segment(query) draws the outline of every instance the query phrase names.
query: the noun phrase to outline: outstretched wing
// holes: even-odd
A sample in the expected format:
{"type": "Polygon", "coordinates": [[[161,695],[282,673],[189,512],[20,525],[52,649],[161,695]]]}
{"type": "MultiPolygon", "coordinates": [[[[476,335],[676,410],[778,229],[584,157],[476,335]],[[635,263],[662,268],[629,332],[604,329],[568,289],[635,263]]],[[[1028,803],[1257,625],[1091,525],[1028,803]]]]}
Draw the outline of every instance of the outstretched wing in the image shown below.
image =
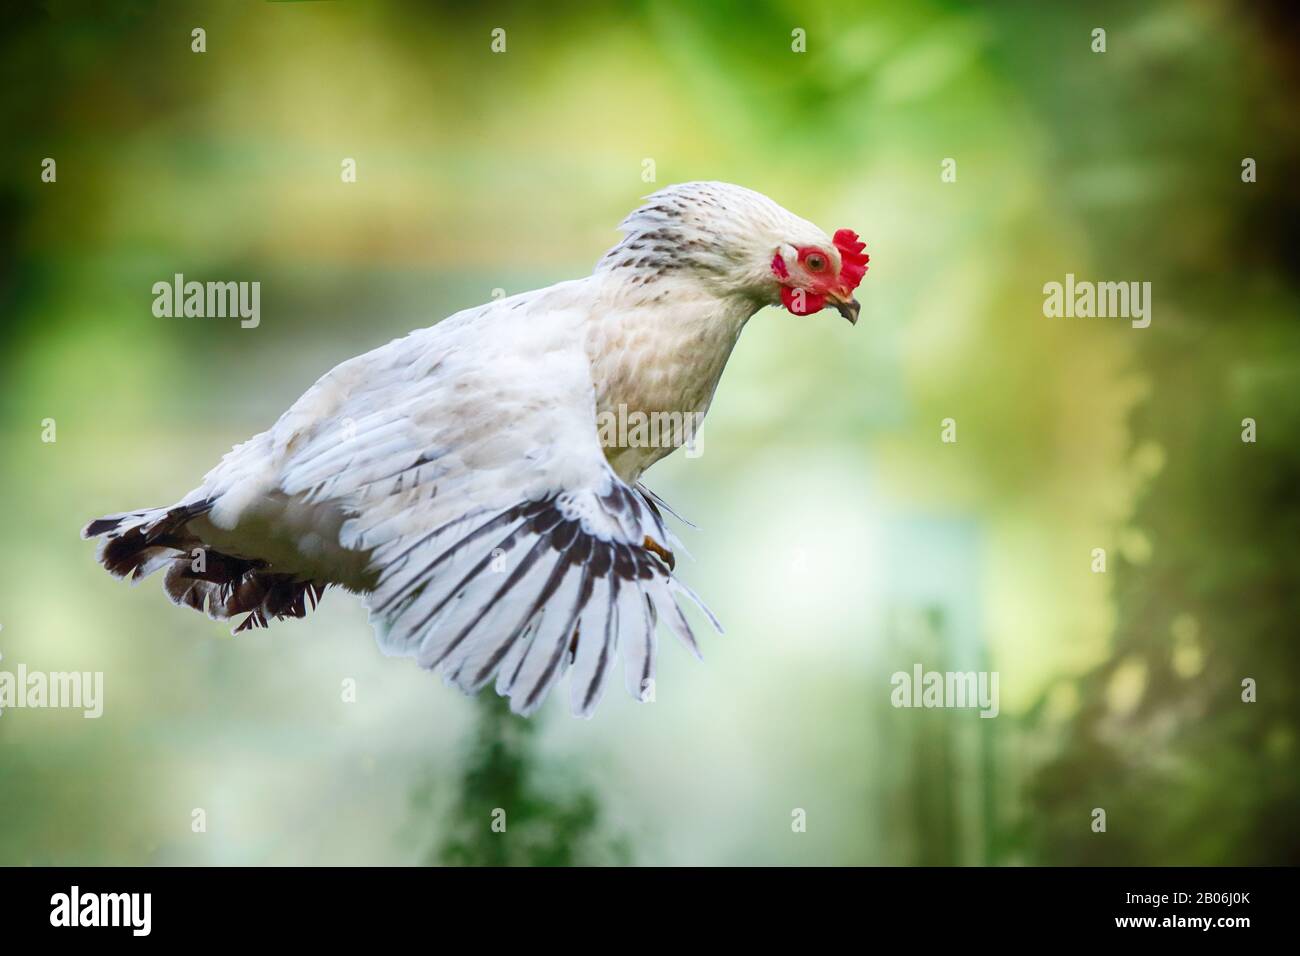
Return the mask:
{"type": "Polygon", "coordinates": [[[657,621],[662,617],[693,654],[700,655],[697,642],[676,600],[679,595],[695,596],[675,579],[660,542],[666,537],[661,521],[641,496],[607,472],[603,484],[564,490],[499,511],[482,512],[445,524],[411,540],[399,539],[376,556],[383,564],[382,582],[367,602],[381,625],[381,644],[390,653],[415,657],[423,667],[442,668],[446,680],[473,694],[494,678],[497,692],[511,699],[512,709],[527,714],[536,709],[566,670],[572,669],[570,704],[575,715],[590,716],[619,655],[623,657],[627,690],[640,700],[650,695],[655,669],[657,621]]]}
{"type": "Polygon", "coordinates": [[[609,466],[599,445],[589,362],[580,342],[581,316],[543,300],[502,301],[475,322],[436,327],[384,357],[381,349],[359,381],[386,381],[331,398],[325,407],[304,406],[310,429],[290,412],[274,440],[285,452],[280,488],[302,502],[336,501],[347,517],[339,534],[344,547],[369,552],[374,584],[365,599],[384,652],[413,658],[470,694],[492,682],[517,713],[531,714],[568,670],[572,712],[590,717],[621,655],[628,691],[640,700],[648,697],[654,679],[657,623],[661,618],[697,657],[700,649],[677,600],[694,594],[673,576],[670,536],[651,495],[622,481],[609,466]]]}

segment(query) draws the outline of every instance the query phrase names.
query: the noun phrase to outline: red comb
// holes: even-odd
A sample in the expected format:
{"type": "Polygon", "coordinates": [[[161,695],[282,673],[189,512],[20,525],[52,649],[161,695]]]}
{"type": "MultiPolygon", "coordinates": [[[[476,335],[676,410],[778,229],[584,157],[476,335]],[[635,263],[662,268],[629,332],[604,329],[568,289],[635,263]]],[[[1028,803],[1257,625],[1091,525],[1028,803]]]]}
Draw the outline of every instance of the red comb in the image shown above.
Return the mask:
{"type": "Polygon", "coordinates": [[[855,232],[849,229],[840,229],[834,234],[833,241],[840,254],[842,263],[839,278],[841,284],[851,290],[857,287],[867,272],[868,255],[863,251],[866,247],[855,232]]]}

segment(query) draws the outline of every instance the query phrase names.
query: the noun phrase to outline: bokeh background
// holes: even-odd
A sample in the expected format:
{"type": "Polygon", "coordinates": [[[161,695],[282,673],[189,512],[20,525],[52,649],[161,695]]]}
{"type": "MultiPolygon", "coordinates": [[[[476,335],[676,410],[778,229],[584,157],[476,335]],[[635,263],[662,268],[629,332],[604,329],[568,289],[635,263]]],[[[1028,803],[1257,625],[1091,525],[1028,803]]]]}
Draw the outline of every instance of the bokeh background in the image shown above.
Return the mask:
{"type": "Polygon", "coordinates": [[[105,715],[14,709],[0,716],[0,863],[1254,864],[1300,862],[1296,749],[1300,544],[1297,17],[1291,2],[1009,3],[547,3],[444,9],[430,4],[241,2],[12,5],[3,15],[0,162],[0,667],[104,672],[105,715]],[[166,601],[155,578],[134,589],[105,576],[77,529],[94,515],[175,501],[234,443],[262,429],[332,364],[486,298],[587,273],[640,195],[670,183],[710,177],[749,185],[826,228],[857,228],[872,254],[860,326],[766,310],[751,321],[721,383],[698,458],[670,457],[647,482],[703,530],[678,529],[695,556],[682,571],[728,626],[699,663],[665,640],[656,703],[639,706],[613,687],[592,722],[572,721],[558,696],[528,724],[377,651],[358,600],[333,592],[310,618],[242,636],[166,601]],[[893,709],[889,676],[918,662],[930,669],[999,671],[1002,714],[893,709]],[[1152,281],[1153,322],[1044,319],[1042,286],[1070,272],[1082,279],[1152,281]],[[180,271],[188,278],[261,281],[262,323],[153,317],[151,285],[180,271]],[[489,831],[494,807],[507,809],[507,834],[489,831]],[[941,419],[957,420],[958,442],[940,442],[941,419]],[[1107,29],[1107,53],[1091,52],[1093,28],[1107,29]],[[1258,702],[1242,703],[1242,679],[1258,681],[1258,702]],[[43,158],[57,160],[57,183],[40,181],[43,158]],[[206,53],[191,52],[192,28],[206,29],[206,53]],[[1245,417],[1258,421],[1258,442],[1240,440],[1245,417]],[[346,157],[357,160],[358,182],[340,182],[346,157]],[[506,53],[490,51],[493,28],[506,29],[506,53]],[[957,182],[940,182],[946,157],[957,159],[957,182]],[[1092,809],[1107,810],[1107,832],[1092,832],[1092,809]],[[1245,157],[1257,160],[1258,182],[1242,183],[1245,157]],[[806,30],[807,53],[791,52],[793,29],[806,30]]]}

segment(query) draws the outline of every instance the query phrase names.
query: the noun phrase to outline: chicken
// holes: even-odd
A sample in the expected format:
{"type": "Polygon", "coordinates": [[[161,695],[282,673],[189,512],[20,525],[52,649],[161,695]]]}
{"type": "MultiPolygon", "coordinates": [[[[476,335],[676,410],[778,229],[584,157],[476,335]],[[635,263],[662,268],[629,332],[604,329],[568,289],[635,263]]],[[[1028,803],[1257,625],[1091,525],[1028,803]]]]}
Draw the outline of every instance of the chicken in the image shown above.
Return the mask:
{"type": "Polygon", "coordinates": [[[532,714],[567,670],[573,714],[590,717],[621,654],[628,691],[639,700],[652,693],[659,619],[698,657],[699,645],[678,603],[685,597],[718,623],[676,574],[664,504],[640,480],[646,469],[673,450],[674,441],[632,441],[595,426],[604,415],[703,416],[742,327],[759,308],[776,303],[801,316],[832,306],[853,323],[860,309],[853,295],[869,261],[855,233],[842,229],[832,237],[756,192],[725,183],[701,182],[663,188],[622,221],[623,239],[602,257],[591,275],[466,310],[339,365],[316,382],[270,429],[237,446],[174,506],[112,515],[87,524],[82,537],[104,536],[98,559],[112,574],[136,580],[163,569],[170,599],[220,619],[246,614],[236,632],[284,617],[302,617],[331,584],[362,594],[384,653],[411,657],[470,694],[492,681],[516,713],[532,714]]]}

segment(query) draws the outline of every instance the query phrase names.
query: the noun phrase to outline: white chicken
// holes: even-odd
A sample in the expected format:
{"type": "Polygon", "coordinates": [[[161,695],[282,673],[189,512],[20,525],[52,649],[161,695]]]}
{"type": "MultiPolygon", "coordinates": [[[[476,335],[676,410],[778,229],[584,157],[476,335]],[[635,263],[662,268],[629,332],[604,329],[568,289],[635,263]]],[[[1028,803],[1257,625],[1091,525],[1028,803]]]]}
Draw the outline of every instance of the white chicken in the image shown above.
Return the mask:
{"type": "Polygon", "coordinates": [[[700,649],[677,601],[687,595],[717,623],[677,576],[659,499],[639,482],[644,471],[672,450],[673,442],[603,442],[595,423],[602,414],[703,415],[742,327],[760,307],[779,303],[800,316],[831,306],[855,323],[859,307],[852,294],[867,270],[864,246],[849,229],[831,236],[754,191],[718,182],[699,182],[661,189],[621,223],[624,238],[604,255],[590,276],[471,308],[339,365],[314,384],[270,429],[237,446],[175,506],[113,515],[89,523],[83,537],[105,536],[98,558],[111,573],[136,580],[163,568],[169,597],[218,619],[247,614],[236,631],[303,614],[331,584],[362,593],[384,653],[412,657],[470,694],[492,681],[517,713],[532,714],[567,670],[572,712],[590,717],[620,654],[629,693],[644,700],[655,676],[656,624],[661,618],[697,657],[700,649]]]}

